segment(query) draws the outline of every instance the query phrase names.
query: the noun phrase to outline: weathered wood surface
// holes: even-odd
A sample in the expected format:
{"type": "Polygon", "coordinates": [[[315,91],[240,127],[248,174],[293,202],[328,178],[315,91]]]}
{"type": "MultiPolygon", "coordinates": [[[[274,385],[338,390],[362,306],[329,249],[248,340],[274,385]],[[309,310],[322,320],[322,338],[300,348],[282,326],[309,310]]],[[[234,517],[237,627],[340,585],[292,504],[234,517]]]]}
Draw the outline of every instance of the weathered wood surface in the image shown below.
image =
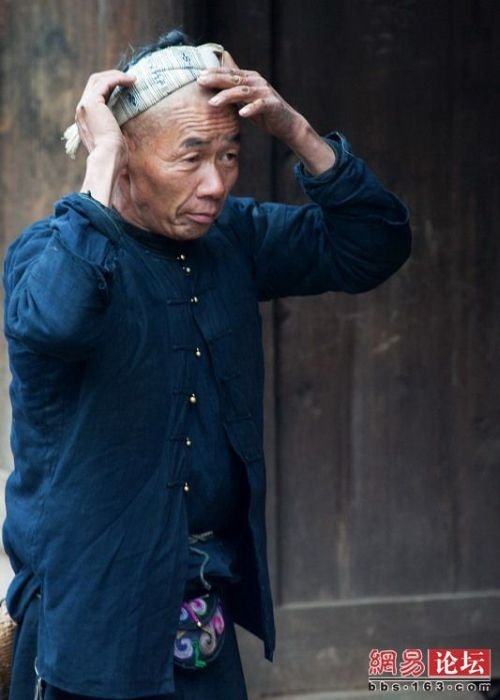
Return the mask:
{"type": "MultiPolygon", "coordinates": [[[[330,23],[318,20],[309,3],[282,4],[274,29],[289,40],[277,43],[277,80],[287,96],[298,92],[298,103],[323,130],[334,124],[349,135],[356,149],[411,205],[415,234],[414,258],[402,273],[371,295],[348,300],[336,297],[279,303],[281,321],[277,330],[278,457],[282,477],[283,601],[472,590],[497,586],[500,562],[494,534],[498,527],[500,441],[499,398],[500,363],[495,356],[499,338],[500,282],[498,266],[500,246],[495,231],[499,213],[498,148],[499,92],[491,89],[497,76],[499,4],[467,2],[418,3],[410,1],[333,3],[330,23]],[[319,49],[304,56],[315,41],[319,49]]],[[[278,194],[281,199],[295,192],[277,163],[278,194]]]]}
{"type": "Polygon", "coordinates": [[[130,0],[87,0],[80,2],[65,0],[44,0],[38,3],[27,0],[3,0],[2,75],[2,96],[0,127],[2,214],[2,235],[4,241],[10,241],[26,224],[50,212],[55,199],[80,186],[84,156],[82,148],[76,163],[72,163],[65,154],[61,139],[64,130],[73,120],[76,103],[91,72],[115,66],[122,53],[129,45],[138,46],[157,36],[165,26],[176,26],[183,22],[183,5],[175,0],[146,0],[140,3],[130,0]]]}

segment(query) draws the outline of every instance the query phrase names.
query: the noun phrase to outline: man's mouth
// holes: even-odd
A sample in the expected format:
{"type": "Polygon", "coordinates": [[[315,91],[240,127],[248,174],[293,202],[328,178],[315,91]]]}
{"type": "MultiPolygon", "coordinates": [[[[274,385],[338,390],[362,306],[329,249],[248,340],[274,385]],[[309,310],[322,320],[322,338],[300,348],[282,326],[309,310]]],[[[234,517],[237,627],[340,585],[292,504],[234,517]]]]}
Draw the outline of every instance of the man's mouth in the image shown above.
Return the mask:
{"type": "Polygon", "coordinates": [[[215,219],[218,213],[217,210],[213,212],[190,212],[186,214],[187,218],[196,223],[201,224],[211,224],[215,219]]]}

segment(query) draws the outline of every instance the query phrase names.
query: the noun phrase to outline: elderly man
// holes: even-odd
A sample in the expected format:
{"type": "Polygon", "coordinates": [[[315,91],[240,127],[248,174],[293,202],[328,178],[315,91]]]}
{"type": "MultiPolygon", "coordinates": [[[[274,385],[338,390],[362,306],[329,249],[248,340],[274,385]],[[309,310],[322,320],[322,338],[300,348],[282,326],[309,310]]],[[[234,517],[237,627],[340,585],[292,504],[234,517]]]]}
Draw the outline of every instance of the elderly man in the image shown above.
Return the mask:
{"type": "Polygon", "coordinates": [[[126,698],[155,697],[241,700],[247,696],[234,633],[234,621],[262,638],[268,659],[274,650],[273,615],[266,560],[265,525],[265,478],[262,438],[263,361],[258,301],[339,290],[354,293],[374,288],[399,268],[409,254],[408,213],[399,200],[382,186],[337,132],[323,139],[258,73],[239,69],[219,45],[187,46],[183,35],[175,31],[139,53],[124,70],[110,70],[91,76],[77,108],[77,126],[66,133],[71,154],[82,140],[89,153],[82,191],[60,199],[52,216],[32,225],[10,248],[5,265],[6,308],[5,321],[12,371],[14,473],[9,477],[4,541],[15,571],[6,604],[18,624],[11,699],[32,698],[35,687],[48,698],[126,698]],[[313,203],[301,207],[229,197],[238,175],[240,119],[248,119],[283,141],[298,157],[296,176],[313,203]]]}

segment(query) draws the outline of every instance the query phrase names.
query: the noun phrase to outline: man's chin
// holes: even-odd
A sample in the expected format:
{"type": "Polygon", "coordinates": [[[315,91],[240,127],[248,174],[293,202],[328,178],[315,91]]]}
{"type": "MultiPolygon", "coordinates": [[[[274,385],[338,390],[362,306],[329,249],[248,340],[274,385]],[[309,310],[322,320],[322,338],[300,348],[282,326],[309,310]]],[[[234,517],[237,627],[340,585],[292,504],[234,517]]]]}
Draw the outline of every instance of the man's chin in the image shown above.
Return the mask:
{"type": "Polygon", "coordinates": [[[165,235],[178,240],[191,240],[199,238],[205,234],[215,222],[216,218],[215,216],[195,215],[184,215],[177,225],[173,226],[170,231],[165,230],[165,235]]]}
{"type": "Polygon", "coordinates": [[[184,241],[195,240],[203,236],[208,230],[212,224],[209,225],[205,224],[197,224],[191,221],[189,224],[185,224],[171,228],[166,228],[161,231],[160,234],[168,238],[179,241],[184,241]]]}

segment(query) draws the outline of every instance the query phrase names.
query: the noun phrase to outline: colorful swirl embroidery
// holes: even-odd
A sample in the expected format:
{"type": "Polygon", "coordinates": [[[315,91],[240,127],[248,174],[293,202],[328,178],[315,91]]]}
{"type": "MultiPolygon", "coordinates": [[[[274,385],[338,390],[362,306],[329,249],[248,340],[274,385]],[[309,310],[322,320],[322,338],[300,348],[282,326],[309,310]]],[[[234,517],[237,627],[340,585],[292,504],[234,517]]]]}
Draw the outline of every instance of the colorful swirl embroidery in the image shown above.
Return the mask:
{"type": "Polygon", "coordinates": [[[176,663],[184,668],[199,669],[203,668],[219,654],[224,638],[225,626],[224,615],[220,599],[217,594],[211,593],[202,598],[200,597],[187,601],[182,606],[179,616],[179,626],[174,646],[174,659],[176,663]]]}

